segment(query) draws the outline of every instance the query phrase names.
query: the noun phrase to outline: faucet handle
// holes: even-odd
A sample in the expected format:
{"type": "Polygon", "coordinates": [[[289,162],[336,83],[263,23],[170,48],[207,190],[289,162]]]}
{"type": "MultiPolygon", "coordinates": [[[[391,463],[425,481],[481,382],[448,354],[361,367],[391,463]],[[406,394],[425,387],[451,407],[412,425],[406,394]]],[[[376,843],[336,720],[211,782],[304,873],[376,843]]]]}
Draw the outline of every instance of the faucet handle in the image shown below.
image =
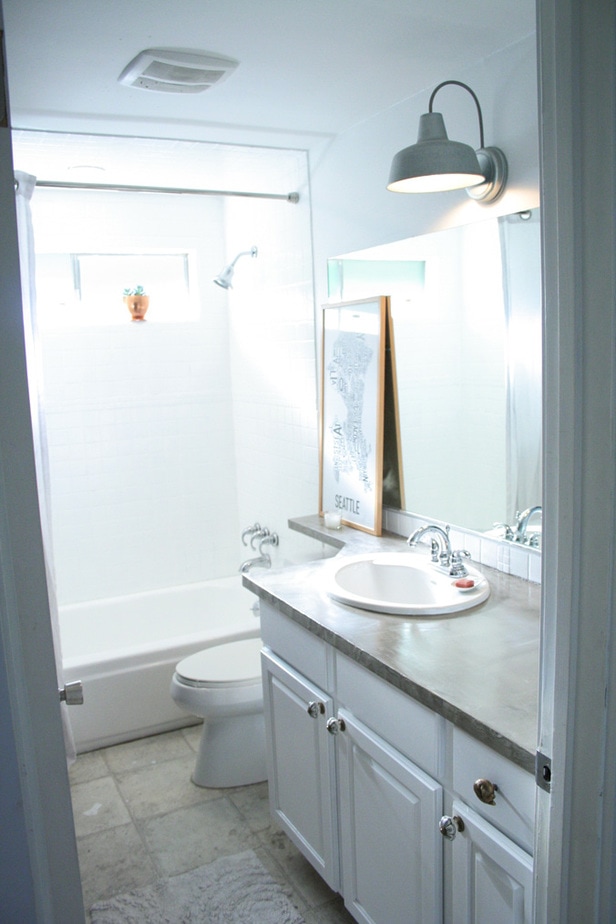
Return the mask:
{"type": "Polygon", "coordinates": [[[471,556],[470,552],[464,549],[452,551],[450,563],[450,575],[459,577],[463,577],[468,573],[463,561],[463,557],[470,560],[471,556]]]}
{"type": "Polygon", "coordinates": [[[279,538],[277,533],[270,533],[267,530],[267,535],[262,538],[259,542],[259,551],[260,555],[264,555],[263,548],[264,545],[271,545],[275,547],[279,545],[279,538]]]}
{"type": "Polygon", "coordinates": [[[270,532],[267,527],[261,527],[255,531],[251,537],[250,542],[251,548],[255,549],[255,544],[257,540],[262,541],[265,537],[269,536],[270,532]]]}
{"type": "Polygon", "coordinates": [[[514,532],[511,526],[505,522],[494,522],[493,525],[493,529],[503,529],[503,539],[511,541],[514,537],[514,532]]]}
{"type": "Polygon", "coordinates": [[[257,532],[261,530],[261,526],[257,521],[253,526],[244,529],[241,534],[241,540],[243,545],[247,547],[246,537],[254,535],[257,532]]]}

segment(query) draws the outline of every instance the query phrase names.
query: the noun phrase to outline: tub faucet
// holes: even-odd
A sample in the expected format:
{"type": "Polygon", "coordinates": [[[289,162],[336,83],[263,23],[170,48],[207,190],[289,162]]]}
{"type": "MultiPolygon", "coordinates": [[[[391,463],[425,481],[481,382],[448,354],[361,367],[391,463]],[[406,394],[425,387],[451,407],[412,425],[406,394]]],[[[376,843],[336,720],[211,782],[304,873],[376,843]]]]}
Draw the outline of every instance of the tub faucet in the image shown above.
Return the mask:
{"type": "Polygon", "coordinates": [[[260,566],[266,568],[271,568],[271,558],[269,554],[265,553],[254,558],[248,559],[241,563],[239,570],[240,573],[245,574],[249,572],[253,567],[260,566]]]}
{"type": "Polygon", "coordinates": [[[516,515],[516,525],[513,539],[517,542],[524,543],[528,542],[526,535],[529,521],[535,514],[539,514],[542,512],[542,508],[539,504],[528,508],[524,511],[516,515]]]}
{"type": "Polygon", "coordinates": [[[431,560],[435,563],[439,564],[445,567],[449,567],[452,554],[452,550],[449,535],[450,526],[446,526],[444,529],[434,524],[429,524],[416,530],[408,537],[407,542],[410,547],[414,547],[425,535],[430,533],[434,535],[431,541],[431,560]]]}

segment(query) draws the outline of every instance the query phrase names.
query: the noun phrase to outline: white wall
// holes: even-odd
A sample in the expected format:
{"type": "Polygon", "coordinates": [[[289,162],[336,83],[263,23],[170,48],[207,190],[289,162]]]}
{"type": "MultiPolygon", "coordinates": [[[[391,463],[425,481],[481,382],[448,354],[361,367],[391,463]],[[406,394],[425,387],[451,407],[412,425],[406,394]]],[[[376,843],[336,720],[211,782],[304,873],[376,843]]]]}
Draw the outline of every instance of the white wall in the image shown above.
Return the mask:
{"type": "Polygon", "coordinates": [[[226,203],[228,250],[232,253],[258,243],[258,258],[238,266],[237,279],[229,298],[238,498],[241,523],[246,526],[257,521],[280,535],[280,547],[269,549],[274,565],[315,557],[319,550],[315,542],[287,529],[288,518],[318,511],[318,416],[316,386],[314,305],[310,227],[310,205],[303,160],[287,174],[287,189],[302,189],[298,205],[232,199],[226,203]]]}
{"type": "MultiPolygon", "coordinates": [[[[327,299],[326,262],[328,257],[410,237],[425,232],[537,206],[539,201],[538,134],[536,41],[533,31],[527,38],[484,60],[472,63],[461,73],[450,73],[444,62],[442,80],[457,79],[468,83],[478,96],[483,112],[486,144],[501,147],[509,162],[509,179],[507,191],[499,201],[489,206],[474,202],[462,191],[423,195],[401,195],[388,192],[386,187],[392,158],[397,151],[416,141],[419,118],[427,109],[432,86],[337,137],[311,166],[317,305],[327,299]]],[[[435,108],[443,112],[449,137],[479,147],[476,109],[470,95],[458,87],[446,87],[436,97],[435,108]]]]}
{"type": "MultiPolygon", "coordinates": [[[[302,551],[286,528],[287,516],[315,508],[318,482],[312,288],[308,198],[298,206],[282,201],[251,200],[235,208],[210,198],[47,191],[38,189],[32,202],[38,251],[122,251],[133,246],[194,251],[200,313],[198,320],[162,324],[153,298],[145,323],[131,322],[120,295],[109,311],[117,311],[120,323],[42,331],[56,567],[60,604],[195,582],[236,572],[241,558],[256,554],[239,543],[240,530],[256,520],[281,534],[281,545],[273,556],[289,560],[302,551]],[[214,285],[211,280],[227,261],[256,242],[259,259],[241,258],[230,293],[214,285]]],[[[282,165],[281,188],[306,186],[305,157],[272,153],[268,159],[282,165]]]]}

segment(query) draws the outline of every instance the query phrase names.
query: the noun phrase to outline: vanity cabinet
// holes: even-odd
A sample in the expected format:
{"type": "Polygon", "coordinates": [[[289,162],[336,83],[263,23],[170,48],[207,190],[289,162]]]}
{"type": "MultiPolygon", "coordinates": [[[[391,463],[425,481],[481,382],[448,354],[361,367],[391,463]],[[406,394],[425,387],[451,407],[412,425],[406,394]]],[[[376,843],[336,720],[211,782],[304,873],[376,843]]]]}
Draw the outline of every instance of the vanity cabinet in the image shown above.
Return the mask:
{"type": "Polygon", "coordinates": [[[532,899],[533,865],[532,857],[491,824],[463,803],[453,799],[453,817],[462,821],[463,830],[456,833],[452,843],[444,846],[450,848],[452,856],[451,886],[452,906],[451,923],[456,924],[528,924],[532,921],[532,899]]]}
{"type": "Polygon", "coordinates": [[[452,731],[453,777],[452,825],[450,831],[454,838],[444,846],[451,851],[451,872],[452,924],[528,924],[532,919],[533,862],[531,853],[533,844],[535,784],[532,776],[454,726],[452,731]]]}
{"type": "Polygon", "coordinates": [[[333,700],[319,687],[268,651],[262,653],[262,667],[268,760],[269,797],[271,810],[282,828],[332,889],[338,891],[340,887],[335,786],[334,738],[326,731],[326,722],[334,713],[333,700]]]}
{"type": "Polygon", "coordinates": [[[342,892],[347,907],[357,921],[367,924],[418,924],[442,921],[442,848],[436,822],[442,812],[443,793],[440,785],[382,739],[371,729],[357,721],[352,714],[341,708],[336,713],[342,730],[338,736],[338,780],[342,881],[342,892]]]}
{"type": "Polygon", "coordinates": [[[446,720],[262,601],[261,606],[262,658],[271,810],[283,829],[331,887],[341,893],[351,914],[361,924],[474,924],[531,924],[534,781],[531,775],[451,725],[446,720]],[[474,791],[474,782],[483,777],[496,784],[494,806],[480,803],[474,791]]]}

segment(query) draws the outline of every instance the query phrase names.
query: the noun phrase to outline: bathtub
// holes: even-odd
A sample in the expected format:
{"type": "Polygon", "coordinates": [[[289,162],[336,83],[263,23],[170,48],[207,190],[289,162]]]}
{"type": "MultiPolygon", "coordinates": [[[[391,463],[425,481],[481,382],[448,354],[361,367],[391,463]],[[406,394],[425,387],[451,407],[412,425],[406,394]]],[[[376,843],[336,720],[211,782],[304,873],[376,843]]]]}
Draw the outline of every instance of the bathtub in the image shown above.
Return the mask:
{"type": "Polygon", "coordinates": [[[196,721],[178,708],[170,697],[169,688],[174,666],[183,657],[218,643],[260,635],[257,598],[243,587],[239,575],[201,583],[59,607],[64,682],[79,680],[83,683],[84,705],[70,708],[69,712],[78,753],[178,728],[196,721]]]}

